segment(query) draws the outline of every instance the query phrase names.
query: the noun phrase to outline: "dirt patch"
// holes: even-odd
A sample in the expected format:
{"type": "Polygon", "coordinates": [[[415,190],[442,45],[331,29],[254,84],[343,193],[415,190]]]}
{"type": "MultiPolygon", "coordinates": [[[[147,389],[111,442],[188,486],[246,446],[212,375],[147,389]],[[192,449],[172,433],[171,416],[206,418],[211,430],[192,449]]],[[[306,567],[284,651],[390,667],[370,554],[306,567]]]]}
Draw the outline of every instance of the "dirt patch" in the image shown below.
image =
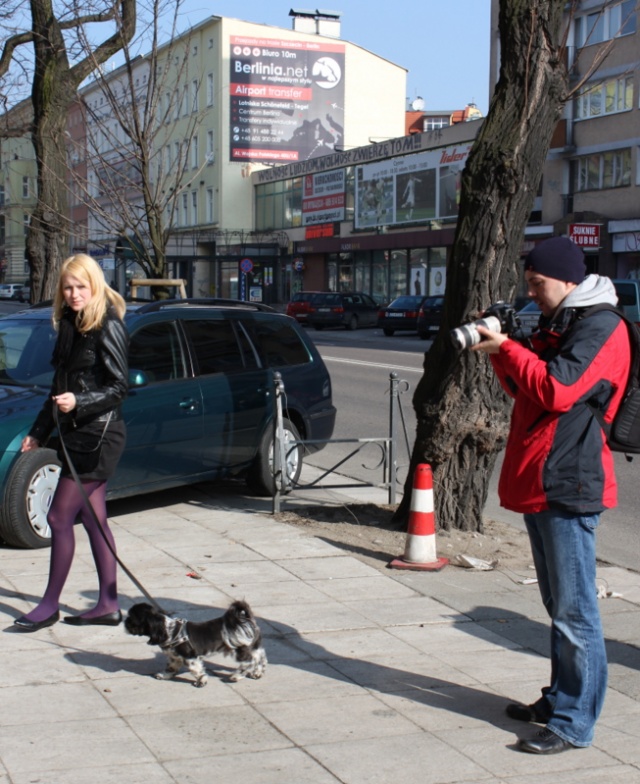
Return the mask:
{"type": "MultiPolygon", "coordinates": [[[[391,520],[396,507],[364,503],[334,506],[311,506],[278,513],[276,519],[299,528],[348,551],[356,557],[380,569],[386,569],[389,561],[403,554],[407,541],[407,532],[398,530],[391,520]]],[[[529,542],[526,533],[504,523],[490,520],[486,522],[483,534],[458,531],[436,533],[436,556],[448,558],[453,566],[458,559],[475,559],[485,563],[494,564],[494,568],[512,571],[522,578],[534,577],[529,542]]]]}

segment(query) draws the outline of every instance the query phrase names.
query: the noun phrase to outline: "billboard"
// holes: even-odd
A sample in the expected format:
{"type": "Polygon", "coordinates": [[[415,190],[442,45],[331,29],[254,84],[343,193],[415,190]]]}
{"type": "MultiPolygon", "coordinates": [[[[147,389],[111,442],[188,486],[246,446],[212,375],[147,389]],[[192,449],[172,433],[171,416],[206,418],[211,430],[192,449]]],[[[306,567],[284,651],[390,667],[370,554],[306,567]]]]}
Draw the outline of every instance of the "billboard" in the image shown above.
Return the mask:
{"type": "Polygon", "coordinates": [[[344,220],[345,214],[345,201],[346,169],[338,169],[329,172],[304,176],[302,211],[302,225],[307,226],[334,222],[344,220]]]}
{"type": "Polygon", "coordinates": [[[230,36],[230,161],[269,161],[286,162],[304,160],[329,153],[344,143],[344,84],[345,44],[241,36],[230,36]]]}
{"type": "Polygon", "coordinates": [[[356,167],[356,197],[355,228],[363,228],[384,225],[400,225],[457,216],[459,198],[460,176],[473,143],[468,143],[386,160],[356,167]]]}

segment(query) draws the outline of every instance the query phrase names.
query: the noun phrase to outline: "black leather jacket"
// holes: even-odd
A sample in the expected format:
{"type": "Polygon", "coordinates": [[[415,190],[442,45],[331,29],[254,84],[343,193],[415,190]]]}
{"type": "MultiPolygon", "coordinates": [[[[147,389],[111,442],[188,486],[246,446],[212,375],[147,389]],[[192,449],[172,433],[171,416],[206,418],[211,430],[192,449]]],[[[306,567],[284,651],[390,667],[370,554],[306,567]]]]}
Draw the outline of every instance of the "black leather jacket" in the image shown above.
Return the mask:
{"type": "Polygon", "coordinates": [[[109,413],[111,421],[120,420],[120,405],[127,395],[128,389],[128,335],[126,328],[111,307],[101,328],[82,334],[73,327],[73,342],[67,358],[57,364],[50,393],[29,434],[41,443],[45,442],[55,427],[52,396],[71,391],[76,396],[76,408],[68,414],[58,414],[63,431],[71,427],[79,427],[91,429],[107,421],[109,413]]]}

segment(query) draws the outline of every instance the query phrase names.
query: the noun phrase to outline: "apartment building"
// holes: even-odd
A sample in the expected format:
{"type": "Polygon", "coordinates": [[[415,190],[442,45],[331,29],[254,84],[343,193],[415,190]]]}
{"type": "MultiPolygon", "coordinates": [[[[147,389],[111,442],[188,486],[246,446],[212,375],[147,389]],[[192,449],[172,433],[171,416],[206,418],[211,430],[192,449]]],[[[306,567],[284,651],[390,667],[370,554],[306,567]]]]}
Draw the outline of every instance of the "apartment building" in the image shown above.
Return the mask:
{"type": "MultiPolygon", "coordinates": [[[[589,270],[614,277],[640,277],[640,34],[639,30],[640,16],[637,0],[608,1],[581,0],[572,18],[568,18],[567,62],[570,66],[572,97],[566,104],[563,118],[557,127],[543,172],[540,193],[526,233],[525,252],[541,239],[555,235],[568,235],[581,245],[586,253],[589,270]]],[[[492,0],[492,84],[496,80],[499,66],[498,15],[498,0],[492,0]]]]}
{"type": "MultiPolygon", "coordinates": [[[[28,270],[25,258],[25,240],[37,193],[37,173],[33,150],[29,135],[26,133],[22,136],[0,139],[0,274],[6,282],[23,283],[28,276],[28,270]]],[[[30,102],[24,101],[12,110],[9,124],[14,127],[27,127],[30,114],[30,102]]]]}

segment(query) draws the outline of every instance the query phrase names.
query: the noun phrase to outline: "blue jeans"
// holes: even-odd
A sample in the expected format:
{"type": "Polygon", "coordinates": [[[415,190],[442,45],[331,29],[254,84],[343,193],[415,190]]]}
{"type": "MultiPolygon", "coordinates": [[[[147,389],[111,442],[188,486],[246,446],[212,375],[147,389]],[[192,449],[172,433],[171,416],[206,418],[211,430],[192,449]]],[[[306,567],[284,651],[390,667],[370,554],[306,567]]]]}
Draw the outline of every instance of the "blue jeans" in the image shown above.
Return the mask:
{"type": "Polygon", "coordinates": [[[529,535],[542,600],[551,619],[551,685],[543,690],[551,715],[547,727],[574,746],[589,746],[593,739],[594,727],[603,705],[607,682],[607,659],[595,585],[596,569],[595,533],[599,520],[599,514],[582,516],[556,510],[550,510],[540,513],[523,515],[529,535]]]}

